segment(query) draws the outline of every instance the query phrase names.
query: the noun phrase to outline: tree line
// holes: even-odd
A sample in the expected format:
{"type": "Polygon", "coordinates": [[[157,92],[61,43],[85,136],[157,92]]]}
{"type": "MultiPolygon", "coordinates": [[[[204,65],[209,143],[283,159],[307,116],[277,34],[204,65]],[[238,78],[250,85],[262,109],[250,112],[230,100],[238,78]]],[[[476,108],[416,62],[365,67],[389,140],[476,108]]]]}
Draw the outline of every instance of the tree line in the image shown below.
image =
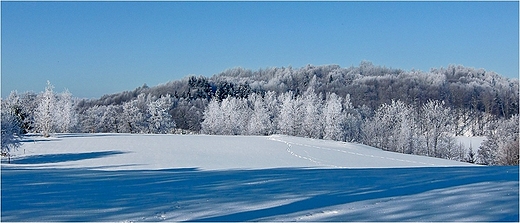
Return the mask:
{"type": "Polygon", "coordinates": [[[193,76],[153,87],[145,85],[134,90],[104,96],[98,99],[75,99],[69,92],[55,93],[51,84],[40,94],[29,92],[21,94],[14,92],[2,102],[2,135],[16,137],[2,137],[2,151],[8,151],[17,144],[16,136],[28,133],[40,133],[45,136],[57,132],[184,133],[268,135],[280,134],[363,143],[386,150],[495,165],[518,163],[518,152],[511,149],[518,142],[518,111],[518,79],[511,79],[483,70],[451,65],[447,68],[432,69],[428,72],[416,71],[406,71],[377,66],[363,60],[358,67],[342,68],[336,65],[314,66],[309,65],[298,69],[288,68],[270,68],[253,71],[240,68],[230,69],[209,78],[193,76]],[[469,153],[454,142],[454,137],[459,135],[488,137],[476,154],[469,153]]]}
{"type": "Polygon", "coordinates": [[[315,93],[312,86],[299,97],[291,91],[280,94],[270,91],[263,96],[254,94],[247,98],[229,97],[221,101],[215,98],[209,104],[204,114],[204,119],[201,132],[205,134],[226,135],[262,135],[281,134],[304,137],[361,143],[394,152],[427,156],[475,163],[495,165],[518,165],[518,116],[515,115],[508,119],[495,120],[487,129],[491,134],[476,154],[472,149],[468,150],[455,141],[455,131],[457,123],[453,115],[452,109],[446,106],[444,102],[431,100],[418,108],[398,100],[387,104],[382,104],[378,109],[374,111],[365,106],[354,108],[349,94],[344,99],[333,93],[324,96],[315,93]]]}

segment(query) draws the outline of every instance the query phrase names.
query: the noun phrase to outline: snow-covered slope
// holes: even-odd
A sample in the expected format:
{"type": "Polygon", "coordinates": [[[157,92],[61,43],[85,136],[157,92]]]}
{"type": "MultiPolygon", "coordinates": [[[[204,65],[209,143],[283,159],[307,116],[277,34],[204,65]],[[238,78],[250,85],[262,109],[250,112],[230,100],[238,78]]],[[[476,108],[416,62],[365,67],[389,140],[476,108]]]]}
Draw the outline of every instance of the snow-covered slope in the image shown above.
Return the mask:
{"type": "Polygon", "coordinates": [[[25,142],[21,148],[14,153],[13,163],[17,166],[34,167],[85,167],[109,170],[136,169],[198,168],[204,170],[239,169],[258,169],[288,167],[347,168],[361,167],[366,168],[395,167],[450,166],[462,166],[471,164],[440,159],[389,152],[359,144],[276,135],[267,137],[257,136],[219,136],[197,135],[142,135],[120,134],[59,134],[52,138],[46,139],[38,137],[26,138],[25,142]]]}
{"type": "Polygon", "coordinates": [[[387,152],[366,145],[283,136],[258,137],[254,136],[160,135],[102,134],[59,134],[52,138],[28,137],[8,165],[2,158],[2,221],[246,221],[250,220],[273,221],[518,221],[518,167],[485,167],[433,158],[387,152]]]}

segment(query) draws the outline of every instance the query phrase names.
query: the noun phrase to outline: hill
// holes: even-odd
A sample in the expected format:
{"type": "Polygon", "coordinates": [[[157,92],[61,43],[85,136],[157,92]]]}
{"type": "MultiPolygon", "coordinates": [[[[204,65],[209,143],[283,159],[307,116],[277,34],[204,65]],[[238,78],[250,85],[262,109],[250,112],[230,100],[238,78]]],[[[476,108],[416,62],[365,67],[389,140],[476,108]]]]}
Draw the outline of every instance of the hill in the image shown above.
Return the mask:
{"type": "Polygon", "coordinates": [[[485,70],[452,65],[446,68],[432,69],[428,72],[403,70],[376,66],[369,62],[363,61],[356,67],[343,68],[336,65],[270,68],[254,71],[241,68],[230,69],[211,77],[191,77],[152,87],[145,85],[136,89],[91,100],[73,98],[70,92],[54,93],[50,82],[41,94],[27,93],[20,95],[14,93],[2,102],[3,122],[6,135],[2,148],[4,154],[16,146],[16,135],[27,133],[38,133],[42,134],[71,132],[82,133],[145,133],[149,134],[194,133],[221,135],[268,135],[277,134],[360,143],[389,151],[427,156],[490,165],[518,165],[518,79],[510,79],[485,70]],[[479,136],[487,139],[475,153],[465,149],[455,141],[457,136],[479,136]]]}
{"type": "Polygon", "coordinates": [[[346,68],[335,65],[308,66],[299,68],[285,67],[275,67],[256,70],[251,70],[238,67],[226,70],[210,77],[198,77],[192,76],[151,87],[144,85],[133,90],[103,96],[98,99],[90,100],[84,99],[79,101],[76,107],[80,116],[90,115],[84,111],[97,107],[118,106],[137,99],[140,94],[150,98],[158,98],[171,94],[173,101],[169,111],[178,128],[196,132],[201,131],[201,123],[204,119],[203,114],[211,98],[223,99],[229,97],[246,98],[255,93],[263,96],[268,91],[274,92],[278,95],[288,92],[293,92],[295,97],[304,94],[312,81],[316,94],[321,94],[323,99],[332,92],[344,99],[348,94],[354,108],[375,111],[383,104],[387,104],[398,100],[418,108],[431,100],[444,101],[446,106],[453,110],[454,119],[465,124],[455,134],[470,134],[474,136],[483,136],[487,122],[499,118],[508,118],[518,113],[518,95],[519,84],[518,79],[510,79],[493,72],[459,65],[450,65],[446,68],[439,68],[428,71],[408,71],[374,65],[370,62],[364,61],[358,65],[346,68]]]}
{"type": "Polygon", "coordinates": [[[152,87],[145,85],[134,90],[104,96],[99,99],[86,102],[89,106],[119,104],[134,99],[140,94],[149,94],[157,98],[167,94],[180,98],[193,100],[201,98],[208,100],[215,96],[223,99],[229,96],[234,97],[246,97],[253,93],[262,94],[270,90],[279,94],[291,91],[298,95],[306,91],[313,79],[316,91],[324,95],[334,93],[342,97],[349,94],[355,107],[360,107],[365,105],[374,110],[382,104],[387,104],[394,100],[400,100],[408,104],[422,105],[431,100],[445,101],[450,108],[457,109],[474,110],[502,117],[508,117],[513,114],[518,114],[518,94],[519,84],[518,79],[512,79],[504,77],[494,72],[457,65],[450,65],[446,68],[433,68],[429,71],[421,71],[415,70],[409,71],[379,66],[363,60],[359,65],[345,68],[335,65],[323,65],[319,66],[309,65],[300,68],[284,67],[275,67],[256,70],[251,70],[239,67],[226,70],[210,77],[199,77],[191,76],[152,87]]]}

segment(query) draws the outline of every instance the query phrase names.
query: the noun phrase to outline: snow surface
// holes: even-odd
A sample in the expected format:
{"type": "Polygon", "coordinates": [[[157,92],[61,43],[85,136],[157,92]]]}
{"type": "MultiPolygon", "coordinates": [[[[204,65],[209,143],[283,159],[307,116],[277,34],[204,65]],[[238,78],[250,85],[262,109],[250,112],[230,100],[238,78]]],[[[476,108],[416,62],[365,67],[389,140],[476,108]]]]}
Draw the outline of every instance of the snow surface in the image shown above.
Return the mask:
{"type": "Polygon", "coordinates": [[[27,137],[15,153],[9,165],[4,157],[2,163],[1,221],[8,221],[519,221],[518,167],[486,167],[427,157],[387,152],[366,145],[276,135],[267,137],[253,136],[160,135],[102,134],[58,134],[51,138],[27,137]]]}

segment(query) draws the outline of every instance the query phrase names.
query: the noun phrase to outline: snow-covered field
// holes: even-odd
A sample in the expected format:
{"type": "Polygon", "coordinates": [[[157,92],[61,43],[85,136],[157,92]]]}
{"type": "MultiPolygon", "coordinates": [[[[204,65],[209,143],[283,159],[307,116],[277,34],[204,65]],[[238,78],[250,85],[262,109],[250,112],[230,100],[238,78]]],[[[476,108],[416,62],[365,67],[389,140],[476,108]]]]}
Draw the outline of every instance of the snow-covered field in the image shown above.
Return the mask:
{"type": "Polygon", "coordinates": [[[2,157],[1,220],[6,221],[518,221],[519,195],[518,167],[486,167],[433,158],[387,152],[366,145],[276,135],[266,137],[248,136],[161,135],[100,134],[58,134],[51,138],[27,137],[9,164],[2,157]]]}

